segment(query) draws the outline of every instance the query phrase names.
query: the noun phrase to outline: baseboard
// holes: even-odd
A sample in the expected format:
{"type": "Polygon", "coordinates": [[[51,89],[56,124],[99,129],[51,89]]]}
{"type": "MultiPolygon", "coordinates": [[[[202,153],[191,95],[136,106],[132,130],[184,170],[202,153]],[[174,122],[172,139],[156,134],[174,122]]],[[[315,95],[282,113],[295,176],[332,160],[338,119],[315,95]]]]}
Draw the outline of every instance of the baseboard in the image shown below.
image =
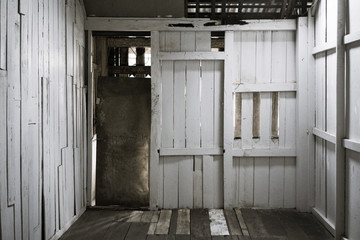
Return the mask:
{"type": "Polygon", "coordinates": [[[313,214],[325,227],[334,237],[335,235],[335,228],[334,224],[333,224],[320,212],[315,208],[313,208],[312,211],[313,214]]]}
{"type": "Polygon", "coordinates": [[[66,223],[64,227],[57,232],[56,233],[53,237],[50,238],[50,240],[56,240],[60,238],[75,222],[79,219],[86,210],[86,207],[81,208],[79,214],[71,218],[71,220],[67,223],[66,223]]]}

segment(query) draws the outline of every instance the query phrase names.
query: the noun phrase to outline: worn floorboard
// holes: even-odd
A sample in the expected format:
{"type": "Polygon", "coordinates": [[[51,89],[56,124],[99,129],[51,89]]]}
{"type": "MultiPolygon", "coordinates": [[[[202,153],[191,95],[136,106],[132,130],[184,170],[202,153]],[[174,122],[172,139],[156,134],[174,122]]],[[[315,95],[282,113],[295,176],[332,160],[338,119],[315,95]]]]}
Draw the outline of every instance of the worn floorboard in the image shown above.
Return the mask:
{"type": "Polygon", "coordinates": [[[196,209],[190,210],[190,229],[189,234],[177,234],[178,228],[181,228],[182,222],[178,220],[180,212],[185,210],[162,210],[163,216],[161,220],[157,211],[145,211],[140,213],[135,211],[128,211],[110,210],[106,209],[104,210],[87,210],[83,215],[60,239],[63,240],[81,239],[88,240],[189,240],[328,240],[333,239],[329,232],[321,225],[313,215],[305,213],[300,213],[294,210],[271,210],[249,209],[241,209],[241,213],[237,210],[242,216],[243,221],[242,224],[247,230],[250,236],[243,236],[237,214],[234,210],[224,210],[225,216],[226,224],[230,232],[230,236],[211,236],[209,210],[205,209],[196,209]],[[154,231],[149,231],[150,225],[156,226],[159,222],[160,232],[166,232],[166,234],[154,234],[154,231]]]}

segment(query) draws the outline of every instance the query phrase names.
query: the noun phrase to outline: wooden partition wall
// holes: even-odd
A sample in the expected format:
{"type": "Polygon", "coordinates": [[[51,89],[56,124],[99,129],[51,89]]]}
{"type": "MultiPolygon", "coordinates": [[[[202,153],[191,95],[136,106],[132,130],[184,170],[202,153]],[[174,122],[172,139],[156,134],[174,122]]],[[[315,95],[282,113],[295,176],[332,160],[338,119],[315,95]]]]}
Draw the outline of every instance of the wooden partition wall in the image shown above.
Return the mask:
{"type": "Polygon", "coordinates": [[[86,97],[84,64],[85,58],[85,36],[84,27],[85,11],[81,0],[0,0],[0,197],[0,239],[56,239],[84,212],[86,204],[86,161],[87,156],[86,109],[86,97]]]}

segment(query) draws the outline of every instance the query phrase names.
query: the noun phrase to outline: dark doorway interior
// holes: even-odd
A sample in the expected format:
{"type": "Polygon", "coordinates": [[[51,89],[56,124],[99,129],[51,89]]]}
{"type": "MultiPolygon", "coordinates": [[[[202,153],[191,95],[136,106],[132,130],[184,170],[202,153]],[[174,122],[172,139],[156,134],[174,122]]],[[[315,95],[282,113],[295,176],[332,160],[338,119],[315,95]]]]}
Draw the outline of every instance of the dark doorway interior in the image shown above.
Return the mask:
{"type": "Polygon", "coordinates": [[[149,198],[148,175],[148,168],[150,129],[150,104],[151,82],[150,78],[131,78],[109,77],[100,77],[98,83],[98,101],[96,114],[98,140],[97,145],[96,195],[96,204],[100,206],[111,205],[119,205],[122,207],[143,207],[148,206],[149,198]]]}

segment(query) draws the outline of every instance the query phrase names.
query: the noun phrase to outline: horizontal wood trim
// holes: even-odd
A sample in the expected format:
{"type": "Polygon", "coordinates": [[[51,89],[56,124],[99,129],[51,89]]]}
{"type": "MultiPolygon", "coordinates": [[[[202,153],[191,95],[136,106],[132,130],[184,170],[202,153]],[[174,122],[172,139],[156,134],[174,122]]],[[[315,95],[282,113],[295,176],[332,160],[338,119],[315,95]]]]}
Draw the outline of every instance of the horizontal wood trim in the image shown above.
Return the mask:
{"type": "Polygon", "coordinates": [[[336,47],[336,42],[326,42],[326,43],[319,46],[314,47],[313,50],[312,54],[314,55],[324,52],[335,49],[336,47]]]}
{"type": "Polygon", "coordinates": [[[348,44],[353,43],[359,41],[360,41],[360,31],[357,32],[353,33],[352,33],[344,36],[344,44],[348,44]]]}
{"type": "Polygon", "coordinates": [[[312,211],[313,215],[322,223],[333,236],[335,236],[335,228],[334,224],[329,221],[322,213],[315,208],[313,208],[312,211]]]}
{"type": "Polygon", "coordinates": [[[317,128],[313,128],[313,134],[318,137],[334,144],[336,143],[336,139],[335,135],[329,133],[324,131],[317,128]]]}
{"type": "Polygon", "coordinates": [[[359,152],[360,154],[360,142],[355,141],[348,139],[343,139],[343,146],[347,149],[357,152],[359,152]]]}
{"type": "Polygon", "coordinates": [[[296,91],[297,89],[296,83],[269,83],[267,84],[234,84],[233,87],[233,92],[281,92],[292,91],[296,91]]]}
{"type": "Polygon", "coordinates": [[[223,149],[221,148],[198,148],[194,149],[186,148],[178,149],[180,148],[161,148],[160,151],[160,156],[180,156],[199,155],[222,155],[223,153],[223,149]]]}
{"type": "Polygon", "coordinates": [[[233,149],[232,152],[233,157],[296,157],[296,149],[294,148],[282,148],[274,149],[268,148],[270,149],[265,148],[267,149],[233,149]]]}
{"type": "Polygon", "coordinates": [[[151,67],[149,66],[111,66],[108,68],[110,74],[151,74],[151,67]]]}
{"type": "Polygon", "coordinates": [[[224,60],[225,58],[225,53],[223,52],[159,52],[159,56],[158,54],[160,60],[224,60]]]}
{"type": "Polygon", "coordinates": [[[151,47],[151,39],[149,38],[109,38],[107,39],[108,47],[112,47],[116,48],[121,47],[151,47]]]}
{"type": "Polygon", "coordinates": [[[116,18],[94,17],[88,17],[85,22],[85,29],[95,31],[266,31],[272,31],[270,30],[279,31],[286,30],[296,31],[296,20],[292,19],[284,20],[248,20],[246,25],[226,25],[204,26],[204,24],[213,23],[219,24],[219,22],[204,18],[190,18],[186,19],[182,18],[140,18],[142,19],[134,18],[116,18]],[[175,24],[180,24],[193,24],[193,27],[174,27],[168,25],[175,24]]]}

